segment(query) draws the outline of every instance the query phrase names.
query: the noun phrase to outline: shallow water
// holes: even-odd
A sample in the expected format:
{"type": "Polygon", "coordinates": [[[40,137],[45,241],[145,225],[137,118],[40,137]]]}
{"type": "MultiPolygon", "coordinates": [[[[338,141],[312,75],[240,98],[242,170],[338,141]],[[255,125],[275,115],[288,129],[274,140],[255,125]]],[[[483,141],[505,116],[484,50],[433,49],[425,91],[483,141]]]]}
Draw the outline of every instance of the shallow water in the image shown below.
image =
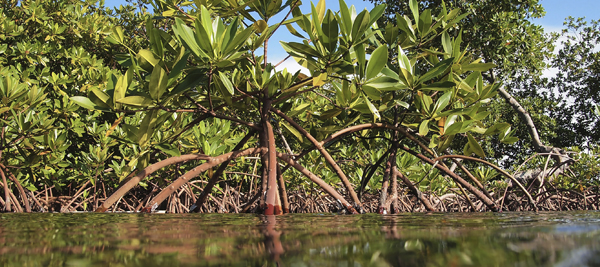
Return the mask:
{"type": "Polygon", "coordinates": [[[0,214],[0,266],[208,266],[354,266],[600,266],[600,211],[582,212],[412,214],[388,215],[369,215],[293,214],[275,217],[253,215],[211,214],[0,214]]]}

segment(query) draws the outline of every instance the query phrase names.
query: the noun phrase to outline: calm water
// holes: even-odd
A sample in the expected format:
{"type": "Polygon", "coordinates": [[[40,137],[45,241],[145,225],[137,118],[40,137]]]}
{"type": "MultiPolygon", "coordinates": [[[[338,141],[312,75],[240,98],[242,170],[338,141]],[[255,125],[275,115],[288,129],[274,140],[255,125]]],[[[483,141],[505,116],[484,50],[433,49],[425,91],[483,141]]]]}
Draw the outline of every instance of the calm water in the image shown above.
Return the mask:
{"type": "Polygon", "coordinates": [[[536,213],[407,214],[397,215],[368,215],[342,216],[326,214],[295,214],[269,218],[256,215],[184,214],[0,214],[0,266],[7,266],[217,266],[286,266],[600,266],[600,212],[536,213]]]}

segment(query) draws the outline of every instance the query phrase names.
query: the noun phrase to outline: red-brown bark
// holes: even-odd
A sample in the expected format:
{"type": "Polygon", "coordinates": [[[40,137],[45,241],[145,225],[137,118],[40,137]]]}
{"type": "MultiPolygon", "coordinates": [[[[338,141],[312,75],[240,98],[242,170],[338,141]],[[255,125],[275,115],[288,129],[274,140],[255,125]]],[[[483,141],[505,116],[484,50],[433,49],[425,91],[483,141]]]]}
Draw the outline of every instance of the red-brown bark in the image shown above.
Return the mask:
{"type": "Polygon", "coordinates": [[[279,158],[293,167],[308,178],[315,183],[333,197],[337,200],[344,206],[349,213],[354,214],[359,214],[354,207],[339,194],[335,189],[320,178],[293,160],[287,155],[279,153],[276,154],[279,158]]]}
{"type": "Polygon", "coordinates": [[[268,185],[266,197],[266,204],[267,206],[264,212],[265,215],[278,215],[282,214],[282,210],[281,205],[277,203],[277,199],[279,198],[279,194],[277,186],[277,165],[276,148],[273,130],[271,123],[267,121],[266,125],[268,141],[268,185]]]}
{"type": "Polygon", "coordinates": [[[169,158],[151,165],[139,172],[133,177],[128,181],[122,185],[119,189],[106,199],[96,210],[96,212],[104,212],[108,210],[108,208],[135,186],[143,179],[147,176],[156,171],[167,166],[191,160],[209,160],[211,157],[201,154],[188,154],[180,156],[169,158]]]}
{"type": "Polygon", "coordinates": [[[436,164],[432,159],[428,158],[423,155],[416,152],[405,146],[401,146],[401,150],[402,149],[415,156],[421,160],[437,168],[441,171],[449,176],[456,182],[460,184],[482,201],[489,209],[495,212],[499,210],[495,203],[484,194],[472,185],[467,182],[462,178],[453,172],[448,169],[447,167],[442,164],[436,164]]]}
{"type": "Polygon", "coordinates": [[[322,143],[317,141],[311,134],[282,112],[275,109],[270,109],[274,112],[289,123],[304,136],[310,140],[323,156],[325,158],[326,162],[330,164],[348,191],[351,197],[355,204],[361,207],[361,202],[352,185],[346,175],[324,147],[322,143]]]}
{"type": "MultiPolygon", "coordinates": [[[[204,188],[194,205],[195,205],[194,209],[190,212],[199,212],[201,207],[205,202],[208,196],[212,191],[212,189],[223,173],[227,167],[231,160],[226,160],[228,161],[223,162],[213,174],[204,188]]],[[[254,135],[255,131],[251,131],[234,147],[233,151],[240,150],[249,139],[254,135]]]]}
{"type": "Polygon", "coordinates": [[[186,173],[177,179],[164,189],[150,201],[148,205],[141,212],[151,212],[159,206],[166,198],[192,179],[210,168],[212,168],[228,160],[231,160],[239,157],[257,154],[264,150],[264,148],[250,148],[245,150],[239,151],[234,151],[215,157],[211,157],[207,162],[196,167],[186,173]]]}
{"type": "Polygon", "coordinates": [[[4,173],[8,175],[9,179],[16,185],[19,192],[23,201],[23,203],[25,207],[25,211],[29,213],[30,211],[31,213],[31,207],[27,196],[24,189],[20,183],[14,175],[2,164],[0,164],[0,170],[1,168],[4,172],[4,173]]]}

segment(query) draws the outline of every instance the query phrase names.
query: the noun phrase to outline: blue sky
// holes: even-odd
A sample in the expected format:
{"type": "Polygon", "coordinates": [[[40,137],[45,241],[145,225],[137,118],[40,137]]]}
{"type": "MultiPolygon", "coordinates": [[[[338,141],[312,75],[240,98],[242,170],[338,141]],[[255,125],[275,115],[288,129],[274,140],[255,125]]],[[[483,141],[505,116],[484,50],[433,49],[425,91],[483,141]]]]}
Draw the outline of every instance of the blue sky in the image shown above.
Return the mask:
{"type": "Polygon", "coordinates": [[[563,27],[564,19],[569,16],[576,18],[581,17],[586,17],[587,20],[596,20],[600,19],[600,1],[596,0],[542,0],[540,1],[546,12],[546,14],[544,18],[534,20],[535,23],[543,26],[550,31],[558,29],[563,27]]]}
{"type": "MultiPolygon", "coordinates": [[[[541,25],[548,31],[557,31],[563,28],[564,19],[569,16],[576,17],[586,17],[587,20],[596,20],[600,19],[600,0],[540,0],[540,2],[545,9],[546,13],[545,17],[534,20],[534,23],[541,25]]],[[[279,29],[277,33],[272,38],[269,44],[268,61],[275,64],[288,55],[285,52],[278,43],[279,40],[290,41],[298,40],[297,38],[288,33],[286,28],[284,27],[279,29]]],[[[346,0],[347,6],[355,5],[357,13],[366,8],[370,10],[373,6],[370,2],[359,0],[346,0]]],[[[326,7],[334,11],[339,10],[338,0],[326,0],[326,7]]],[[[105,0],[105,6],[116,6],[127,3],[123,0],[105,0]]],[[[285,63],[280,66],[295,70],[298,69],[298,65],[290,59],[285,63]]],[[[305,0],[302,7],[303,13],[310,13],[310,1],[305,0]]],[[[270,24],[280,21],[282,17],[270,19],[270,24]]],[[[315,0],[315,5],[318,0],[315,0]]]]}

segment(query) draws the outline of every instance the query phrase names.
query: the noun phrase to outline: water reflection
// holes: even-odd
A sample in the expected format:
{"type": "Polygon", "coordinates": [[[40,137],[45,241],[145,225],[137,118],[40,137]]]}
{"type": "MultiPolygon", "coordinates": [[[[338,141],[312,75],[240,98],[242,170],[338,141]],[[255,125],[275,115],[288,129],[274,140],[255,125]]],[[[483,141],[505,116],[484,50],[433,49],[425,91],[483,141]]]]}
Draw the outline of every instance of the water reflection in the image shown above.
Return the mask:
{"type": "Polygon", "coordinates": [[[282,255],[285,251],[281,242],[280,239],[281,232],[275,230],[277,222],[277,217],[273,215],[266,215],[268,216],[263,216],[263,220],[264,224],[261,228],[263,228],[263,232],[265,239],[264,243],[267,250],[270,255],[272,260],[279,265],[280,255],[282,255]]]}
{"type": "Polygon", "coordinates": [[[358,266],[504,266],[508,265],[531,266],[600,266],[600,212],[563,212],[559,213],[503,213],[370,215],[341,216],[326,214],[297,214],[276,216],[201,214],[0,214],[0,266],[42,265],[47,266],[102,266],[109,265],[132,266],[158,266],[169,265],[190,266],[206,265],[263,266],[268,265],[291,266],[328,266],[333,265],[358,266]]]}

